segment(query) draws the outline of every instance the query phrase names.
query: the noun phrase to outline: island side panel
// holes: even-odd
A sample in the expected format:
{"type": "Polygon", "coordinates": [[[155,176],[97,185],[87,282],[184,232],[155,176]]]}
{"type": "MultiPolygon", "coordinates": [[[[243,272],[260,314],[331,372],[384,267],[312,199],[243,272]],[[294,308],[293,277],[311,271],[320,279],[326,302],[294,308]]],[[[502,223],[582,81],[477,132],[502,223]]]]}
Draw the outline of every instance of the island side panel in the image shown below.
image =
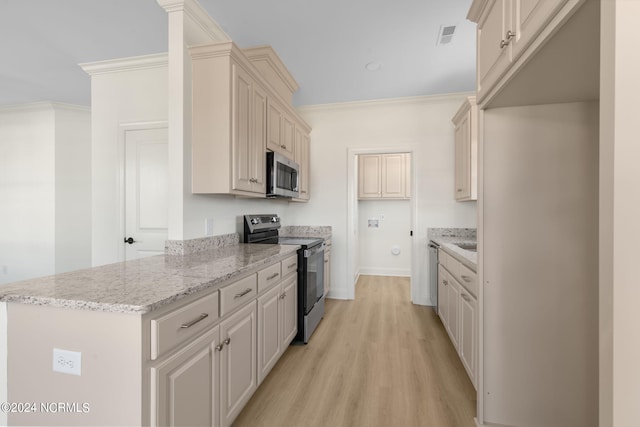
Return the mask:
{"type": "Polygon", "coordinates": [[[138,425],[141,421],[142,395],[141,388],[141,316],[137,314],[115,313],[12,303],[7,305],[8,389],[8,401],[14,403],[34,403],[35,413],[9,412],[8,417],[9,425],[138,425]],[[53,348],[81,352],[81,376],[53,372],[53,348]]]}

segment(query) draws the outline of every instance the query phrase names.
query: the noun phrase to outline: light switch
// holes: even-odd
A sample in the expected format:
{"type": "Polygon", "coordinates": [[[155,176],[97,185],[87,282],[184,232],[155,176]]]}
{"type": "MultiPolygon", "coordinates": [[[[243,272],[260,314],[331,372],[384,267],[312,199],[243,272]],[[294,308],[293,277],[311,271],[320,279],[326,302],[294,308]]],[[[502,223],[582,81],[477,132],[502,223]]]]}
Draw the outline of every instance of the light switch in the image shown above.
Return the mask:
{"type": "Polygon", "coordinates": [[[205,236],[213,236],[213,220],[212,218],[209,218],[205,219],[205,236]]]}

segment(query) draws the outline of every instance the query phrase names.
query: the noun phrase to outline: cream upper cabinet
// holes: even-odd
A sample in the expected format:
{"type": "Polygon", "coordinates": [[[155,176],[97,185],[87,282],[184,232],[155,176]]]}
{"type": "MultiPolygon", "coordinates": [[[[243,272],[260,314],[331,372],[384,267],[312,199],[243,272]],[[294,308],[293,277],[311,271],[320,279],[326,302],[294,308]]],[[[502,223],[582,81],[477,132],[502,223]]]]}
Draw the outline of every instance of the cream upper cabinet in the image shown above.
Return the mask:
{"type": "MultiPolygon", "coordinates": [[[[477,24],[477,91],[478,101],[482,102],[499,81],[509,70],[513,62],[519,59],[533,42],[567,3],[571,6],[562,11],[564,15],[570,14],[572,8],[582,3],[585,0],[474,0],[467,17],[477,24]]],[[[545,36],[549,36],[550,31],[545,36]]]]}
{"type": "Polygon", "coordinates": [[[410,164],[411,155],[408,153],[393,153],[391,154],[382,154],[360,155],[358,157],[359,162],[358,169],[358,192],[360,200],[373,199],[409,199],[411,195],[410,184],[410,164]]]}
{"type": "Polygon", "coordinates": [[[310,164],[310,138],[308,132],[299,126],[295,126],[295,161],[299,166],[299,197],[292,200],[297,201],[308,201],[310,197],[309,190],[310,164]]]}
{"type": "Polygon", "coordinates": [[[259,197],[265,197],[265,183],[267,96],[265,89],[251,70],[251,64],[240,55],[238,48],[230,42],[192,48],[193,107],[192,170],[192,193],[231,194],[259,197]]]}
{"type": "Polygon", "coordinates": [[[267,148],[273,151],[281,154],[290,159],[294,160],[294,122],[279,102],[270,97],[268,112],[268,133],[267,148]]]}
{"type": "Polygon", "coordinates": [[[461,201],[477,200],[477,155],[478,111],[475,101],[475,97],[468,97],[464,102],[452,120],[455,128],[454,134],[455,150],[455,191],[454,195],[456,200],[461,201]]]}

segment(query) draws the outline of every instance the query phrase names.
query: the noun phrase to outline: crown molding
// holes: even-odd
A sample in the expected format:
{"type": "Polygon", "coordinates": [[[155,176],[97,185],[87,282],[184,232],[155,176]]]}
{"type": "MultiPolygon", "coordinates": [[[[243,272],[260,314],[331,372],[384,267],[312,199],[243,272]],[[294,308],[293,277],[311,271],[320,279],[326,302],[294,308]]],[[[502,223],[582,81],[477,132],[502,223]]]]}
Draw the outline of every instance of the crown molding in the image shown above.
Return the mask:
{"type": "Polygon", "coordinates": [[[168,66],[168,56],[167,53],[155,54],[101,61],[78,64],[85,72],[91,76],[103,74],[113,73],[164,67],[168,66]]]}
{"type": "Polygon", "coordinates": [[[194,24],[197,34],[190,33],[189,38],[193,38],[193,40],[187,40],[187,45],[203,44],[209,42],[213,42],[226,41],[231,39],[221,27],[217,24],[200,4],[197,0],[156,0],[159,5],[168,13],[179,12],[183,12],[190,21],[194,24]]]}
{"type": "Polygon", "coordinates": [[[461,102],[470,96],[475,96],[476,92],[461,92],[455,93],[436,95],[429,95],[406,97],[382,99],[333,103],[302,106],[294,107],[300,113],[315,111],[343,109],[349,109],[367,107],[372,107],[399,104],[436,104],[444,102],[459,101],[461,102]]]}
{"type": "Polygon", "coordinates": [[[475,23],[478,23],[486,5],[488,4],[488,0],[474,0],[470,7],[466,17],[469,20],[475,23]]]}
{"type": "Polygon", "coordinates": [[[0,113],[27,112],[34,112],[60,110],[64,110],[82,112],[91,112],[91,108],[87,106],[57,102],[49,101],[37,102],[0,106],[0,113]]]}
{"type": "Polygon", "coordinates": [[[259,61],[267,63],[292,93],[298,90],[299,85],[289,71],[284,63],[271,46],[264,45],[250,48],[242,49],[243,52],[251,62],[259,62],[259,61]]]}

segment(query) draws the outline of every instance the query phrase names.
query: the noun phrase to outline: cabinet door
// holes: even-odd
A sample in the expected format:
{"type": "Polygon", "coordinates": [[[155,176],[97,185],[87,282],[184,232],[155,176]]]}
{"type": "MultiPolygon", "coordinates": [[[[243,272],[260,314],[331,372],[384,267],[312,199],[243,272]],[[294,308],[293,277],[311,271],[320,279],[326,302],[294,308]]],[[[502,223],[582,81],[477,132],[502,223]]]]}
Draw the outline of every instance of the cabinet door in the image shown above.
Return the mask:
{"type": "Polygon", "coordinates": [[[161,426],[217,426],[219,421],[219,377],[218,379],[220,353],[218,349],[220,329],[217,325],[204,335],[187,346],[161,364],[151,368],[151,424],[161,426]]]}
{"type": "Polygon", "coordinates": [[[455,127],[455,196],[456,200],[468,200],[471,196],[471,111],[468,111],[461,120],[455,127]]]}
{"type": "Polygon", "coordinates": [[[277,361],[281,353],[281,347],[282,335],[280,325],[280,310],[282,290],[279,284],[258,299],[258,383],[261,383],[277,361]]]}
{"type": "Polygon", "coordinates": [[[251,177],[253,178],[252,189],[253,192],[264,194],[266,193],[266,174],[265,170],[266,162],[267,121],[267,96],[265,91],[254,81],[252,95],[252,121],[251,160],[250,166],[251,170],[251,177]]]}
{"type": "Polygon", "coordinates": [[[466,369],[474,386],[476,385],[477,359],[477,337],[476,310],[477,302],[475,298],[462,288],[460,294],[460,346],[459,350],[462,362],[466,369]]]}
{"type": "Polygon", "coordinates": [[[456,280],[451,275],[447,275],[448,280],[448,297],[447,329],[450,335],[453,344],[456,349],[459,349],[459,310],[460,288],[456,280]]]}
{"type": "Polygon", "coordinates": [[[282,342],[281,351],[284,352],[295,337],[297,333],[297,275],[295,275],[282,283],[281,306],[281,311],[282,315],[281,319],[282,331],[282,342]]]}
{"type": "Polygon", "coordinates": [[[294,132],[295,126],[293,121],[289,115],[285,112],[282,119],[282,137],[281,146],[282,150],[281,153],[288,158],[294,160],[294,148],[295,144],[294,137],[294,132]]]}
{"type": "Polygon", "coordinates": [[[257,341],[256,302],[251,302],[220,324],[220,336],[224,347],[221,353],[220,376],[220,405],[221,425],[229,426],[238,415],[257,387],[257,341]]]}
{"type": "Polygon", "coordinates": [[[501,76],[505,73],[512,60],[512,44],[501,44],[506,38],[507,32],[511,30],[510,20],[511,0],[490,0],[477,26],[477,85],[478,97],[482,98],[496,83],[501,76]]]}
{"type": "MultiPolygon", "coordinates": [[[[437,301],[438,307],[438,314],[446,329],[448,329],[448,311],[449,307],[448,298],[448,284],[449,280],[446,271],[440,263],[438,266],[438,297],[437,301]]],[[[442,253],[441,249],[439,253],[442,253]]]]}
{"type": "Polygon", "coordinates": [[[270,97],[269,101],[268,112],[268,131],[267,148],[275,152],[282,153],[281,143],[282,145],[282,128],[283,110],[276,101],[273,101],[270,97]]]}
{"type": "Polygon", "coordinates": [[[233,74],[232,111],[232,140],[233,162],[233,177],[232,188],[235,190],[252,191],[254,176],[253,155],[254,145],[251,137],[253,132],[251,120],[252,96],[252,79],[243,69],[235,64],[232,64],[233,74]]]}
{"type": "Polygon", "coordinates": [[[513,6],[512,15],[513,30],[515,34],[511,41],[513,52],[513,60],[517,59],[530,44],[562,6],[568,1],[566,0],[515,0],[515,5],[513,6]]]}
{"type": "Polygon", "coordinates": [[[308,134],[302,129],[296,127],[295,132],[295,160],[299,165],[299,195],[298,200],[302,200],[306,201],[309,200],[309,193],[310,159],[309,155],[310,147],[310,139],[308,134]]]}
{"type": "Polygon", "coordinates": [[[380,198],[381,194],[381,155],[358,155],[359,163],[359,178],[358,182],[359,194],[359,199],[380,198]]]}
{"type": "Polygon", "coordinates": [[[381,193],[382,198],[391,198],[398,199],[405,198],[405,189],[406,173],[405,168],[406,164],[405,159],[405,154],[401,153],[399,154],[386,154],[381,156],[381,163],[382,168],[381,173],[381,182],[382,186],[381,193]]]}

